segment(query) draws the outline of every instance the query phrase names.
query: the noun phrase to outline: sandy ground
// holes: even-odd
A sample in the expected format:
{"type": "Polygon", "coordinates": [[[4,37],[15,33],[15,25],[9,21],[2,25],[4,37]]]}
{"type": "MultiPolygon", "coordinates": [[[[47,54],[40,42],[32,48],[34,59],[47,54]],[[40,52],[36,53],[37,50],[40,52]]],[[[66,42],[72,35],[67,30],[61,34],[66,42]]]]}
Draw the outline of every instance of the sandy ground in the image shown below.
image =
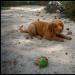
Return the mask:
{"type": "Polygon", "coordinates": [[[40,40],[36,38],[30,39],[26,39],[27,33],[21,33],[16,31],[16,27],[17,29],[19,25],[25,25],[27,27],[32,21],[37,19],[37,18],[45,20],[53,20],[55,15],[58,15],[56,14],[45,14],[42,9],[44,7],[42,6],[22,6],[18,7],[12,7],[8,9],[5,9],[1,10],[1,73],[4,74],[35,74],[75,74],[75,23],[67,18],[62,18],[62,19],[64,23],[64,29],[63,33],[66,34],[67,32],[66,28],[68,27],[72,31],[72,35],[68,35],[72,37],[72,40],[66,40],[63,42],[53,41],[49,41],[44,39],[40,40]],[[49,64],[46,68],[40,69],[39,68],[39,67],[34,64],[34,60],[41,56],[46,56],[48,58],[49,64]],[[38,16],[36,15],[38,11],[41,11],[41,14],[38,16]]]}

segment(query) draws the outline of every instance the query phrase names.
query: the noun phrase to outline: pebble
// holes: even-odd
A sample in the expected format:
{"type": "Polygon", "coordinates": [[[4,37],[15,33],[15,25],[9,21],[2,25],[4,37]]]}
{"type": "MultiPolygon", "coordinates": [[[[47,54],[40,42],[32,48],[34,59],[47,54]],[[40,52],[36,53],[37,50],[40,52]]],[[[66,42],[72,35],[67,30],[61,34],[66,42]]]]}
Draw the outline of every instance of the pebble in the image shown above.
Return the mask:
{"type": "Polygon", "coordinates": [[[69,53],[66,52],[65,54],[67,55],[69,53]]]}
{"type": "Polygon", "coordinates": [[[69,28],[66,28],[66,30],[69,30],[69,28]]]}
{"type": "Polygon", "coordinates": [[[68,35],[72,35],[72,32],[70,31],[66,34],[68,35]]]}
{"type": "Polygon", "coordinates": [[[26,37],[26,39],[29,39],[29,37],[26,37]]]}

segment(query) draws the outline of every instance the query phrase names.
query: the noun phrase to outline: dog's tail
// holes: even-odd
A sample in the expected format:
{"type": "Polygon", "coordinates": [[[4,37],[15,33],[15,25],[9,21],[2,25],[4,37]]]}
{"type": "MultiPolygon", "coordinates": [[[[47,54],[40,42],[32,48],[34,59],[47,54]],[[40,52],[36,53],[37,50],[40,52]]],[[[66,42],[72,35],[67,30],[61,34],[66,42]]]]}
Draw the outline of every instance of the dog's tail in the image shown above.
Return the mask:
{"type": "Polygon", "coordinates": [[[18,30],[20,32],[24,33],[28,33],[27,29],[22,25],[21,24],[18,30]]]}

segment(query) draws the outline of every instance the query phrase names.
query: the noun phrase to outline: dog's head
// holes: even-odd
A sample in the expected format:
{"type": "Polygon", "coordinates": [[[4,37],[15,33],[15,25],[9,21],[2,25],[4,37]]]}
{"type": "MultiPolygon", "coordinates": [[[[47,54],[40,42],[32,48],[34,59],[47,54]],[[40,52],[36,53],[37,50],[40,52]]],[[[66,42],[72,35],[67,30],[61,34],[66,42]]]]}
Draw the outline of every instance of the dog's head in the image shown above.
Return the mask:
{"type": "Polygon", "coordinates": [[[61,33],[63,30],[64,25],[62,21],[63,20],[57,19],[54,20],[54,22],[53,20],[49,26],[49,30],[52,32],[57,33],[61,33]]]}

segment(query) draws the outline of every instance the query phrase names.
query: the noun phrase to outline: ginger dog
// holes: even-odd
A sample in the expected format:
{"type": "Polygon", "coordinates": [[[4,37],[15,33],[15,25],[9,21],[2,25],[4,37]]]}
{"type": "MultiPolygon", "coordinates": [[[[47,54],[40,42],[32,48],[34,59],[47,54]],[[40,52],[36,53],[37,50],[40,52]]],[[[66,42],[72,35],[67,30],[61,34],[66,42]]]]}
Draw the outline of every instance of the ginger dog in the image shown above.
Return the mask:
{"type": "Polygon", "coordinates": [[[21,25],[19,29],[21,33],[22,32],[26,32],[29,33],[30,36],[41,36],[43,38],[50,40],[54,40],[63,42],[65,40],[63,39],[71,40],[72,38],[67,36],[63,34],[60,33],[63,31],[64,25],[61,19],[56,18],[55,20],[51,22],[41,21],[39,19],[33,22],[28,26],[27,30],[25,29],[23,29],[23,24],[22,27],[21,25]]]}

